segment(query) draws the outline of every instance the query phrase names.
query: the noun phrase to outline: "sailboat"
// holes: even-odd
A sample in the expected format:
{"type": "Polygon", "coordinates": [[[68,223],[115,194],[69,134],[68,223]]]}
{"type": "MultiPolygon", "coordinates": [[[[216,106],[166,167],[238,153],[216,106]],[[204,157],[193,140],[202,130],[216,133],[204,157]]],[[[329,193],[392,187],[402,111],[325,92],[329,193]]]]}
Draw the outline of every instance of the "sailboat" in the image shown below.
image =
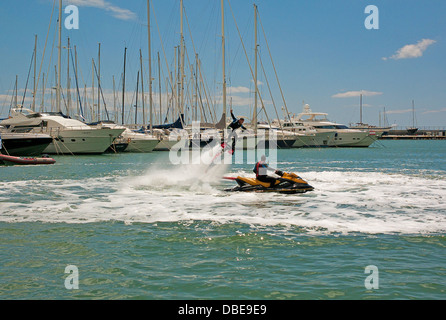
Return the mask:
{"type": "Polygon", "coordinates": [[[360,121],[354,125],[350,125],[351,130],[352,129],[356,129],[368,131],[369,133],[373,133],[377,135],[378,139],[379,138],[383,135],[388,133],[388,131],[393,127],[380,127],[372,125],[365,123],[363,123],[363,106],[362,101],[363,103],[363,97],[361,93],[360,98],[360,121]]]}
{"type": "Polygon", "coordinates": [[[414,100],[412,100],[412,127],[409,127],[406,129],[408,134],[411,135],[415,135],[418,131],[419,130],[415,125],[415,111],[414,100]]]}

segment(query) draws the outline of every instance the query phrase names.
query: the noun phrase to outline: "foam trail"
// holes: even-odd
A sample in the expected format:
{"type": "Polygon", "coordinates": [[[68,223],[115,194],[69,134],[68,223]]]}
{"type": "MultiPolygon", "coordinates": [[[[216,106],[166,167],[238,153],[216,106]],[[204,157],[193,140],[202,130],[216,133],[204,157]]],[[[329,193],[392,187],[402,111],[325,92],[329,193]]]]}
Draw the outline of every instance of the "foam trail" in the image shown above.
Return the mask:
{"type": "Polygon", "coordinates": [[[211,164],[213,158],[222,149],[219,145],[206,152],[200,153],[191,158],[190,164],[171,165],[167,166],[163,163],[162,167],[155,165],[150,167],[143,175],[129,179],[129,183],[132,187],[143,186],[148,187],[152,186],[157,189],[171,187],[185,188],[190,187],[190,190],[199,191],[202,186],[209,191],[209,186],[219,184],[222,177],[227,170],[228,166],[224,164],[211,164]]]}
{"type": "MultiPolygon", "coordinates": [[[[81,223],[113,221],[149,223],[197,220],[214,221],[218,223],[244,223],[259,226],[283,226],[298,227],[310,232],[361,233],[373,234],[386,233],[421,234],[444,233],[446,224],[446,179],[441,175],[423,176],[377,172],[343,171],[323,171],[299,173],[302,177],[315,187],[315,191],[301,195],[259,194],[253,193],[229,193],[222,191],[231,183],[220,180],[227,168],[223,165],[217,165],[205,175],[206,164],[156,167],[152,166],[139,176],[123,176],[96,177],[84,180],[62,179],[41,181],[35,180],[0,182],[0,222],[30,222],[34,221],[49,222],[81,223]]],[[[239,172],[240,175],[249,175],[249,172],[239,172]]]]}

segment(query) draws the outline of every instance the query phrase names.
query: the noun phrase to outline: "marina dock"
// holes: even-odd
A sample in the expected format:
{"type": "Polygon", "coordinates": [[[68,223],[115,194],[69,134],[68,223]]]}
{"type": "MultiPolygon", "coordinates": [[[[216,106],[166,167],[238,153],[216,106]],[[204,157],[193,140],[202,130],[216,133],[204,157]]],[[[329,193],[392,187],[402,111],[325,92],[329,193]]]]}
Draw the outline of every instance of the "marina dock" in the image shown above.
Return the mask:
{"type": "Polygon", "coordinates": [[[381,140],[446,140],[446,128],[439,128],[431,129],[427,127],[419,130],[416,134],[408,134],[407,130],[390,130],[387,134],[380,137],[381,140]]]}

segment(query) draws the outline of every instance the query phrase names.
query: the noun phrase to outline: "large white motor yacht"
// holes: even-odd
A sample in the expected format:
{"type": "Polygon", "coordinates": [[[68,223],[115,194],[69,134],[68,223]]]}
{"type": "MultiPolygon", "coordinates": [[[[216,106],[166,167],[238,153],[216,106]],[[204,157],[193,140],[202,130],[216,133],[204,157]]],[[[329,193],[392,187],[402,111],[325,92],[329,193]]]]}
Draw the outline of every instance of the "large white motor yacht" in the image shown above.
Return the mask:
{"type": "Polygon", "coordinates": [[[8,119],[4,119],[0,124],[12,132],[22,132],[43,133],[51,136],[53,140],[43,152],[50,154],[100,154],[106,151],[112,143],[125,129],[119,128],[115,129],[106,127],[96,128],[91,127],[80,121],[67,117],[60,113],[50,113],[44,112],[40,113],[24,108],[16,108],[11,110],[11,115],[8,119]]]}
{"type": "Polygon", "coordinates": [[[338,147],[368,147],[375,142],[378,138],[375,133],[364,130],[353,129],[348,127],[345,125],[332,122],[327,119],[327,113],[313,112],[308,104],[306,104],[302,113],[298,115],[296,120],[313,127],[319,132],[327,133],[328,132],[335,132],[335,136],[333,140],[333,146],[338,147]]]}
{"type": "MultiPolygon", "coordinates": [[[[319,132],[313,127],[306,125],[302,122],[295,119],[280,121],[280,124],[276,124],[281,127],[283,131],[296,134],[298,138],[293,145],[293,148],[312,147],[327,147],[333,145],[336,132],[334,131],[319,132]]],[[[274,123],[278,123],[277,119],[274,123]]]]}

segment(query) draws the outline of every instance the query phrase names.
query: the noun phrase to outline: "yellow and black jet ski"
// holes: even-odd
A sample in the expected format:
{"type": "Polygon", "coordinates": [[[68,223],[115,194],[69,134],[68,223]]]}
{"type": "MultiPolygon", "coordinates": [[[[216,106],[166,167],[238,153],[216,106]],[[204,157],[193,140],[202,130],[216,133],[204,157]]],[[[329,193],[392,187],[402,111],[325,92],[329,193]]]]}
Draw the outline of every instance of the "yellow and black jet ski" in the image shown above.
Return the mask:
{"type": "Polygon", "coordinates": [[[276,180],[273,186],[269,183],[260,181],[255,178],[251,178],[239,177],[235,178],[231,177],[226,177],[223,179],[229,180],[233,180],[237,182],[238,186],[230,189],[226,189],[225,191],[236,192],[275,192],[284,194],[288,194],[305,193],[308,191],[312,191],[315,189],[300,177],[294,173],[288,173],[280,171],[276,171],[276,174],[280,176],[276,180]]]}

